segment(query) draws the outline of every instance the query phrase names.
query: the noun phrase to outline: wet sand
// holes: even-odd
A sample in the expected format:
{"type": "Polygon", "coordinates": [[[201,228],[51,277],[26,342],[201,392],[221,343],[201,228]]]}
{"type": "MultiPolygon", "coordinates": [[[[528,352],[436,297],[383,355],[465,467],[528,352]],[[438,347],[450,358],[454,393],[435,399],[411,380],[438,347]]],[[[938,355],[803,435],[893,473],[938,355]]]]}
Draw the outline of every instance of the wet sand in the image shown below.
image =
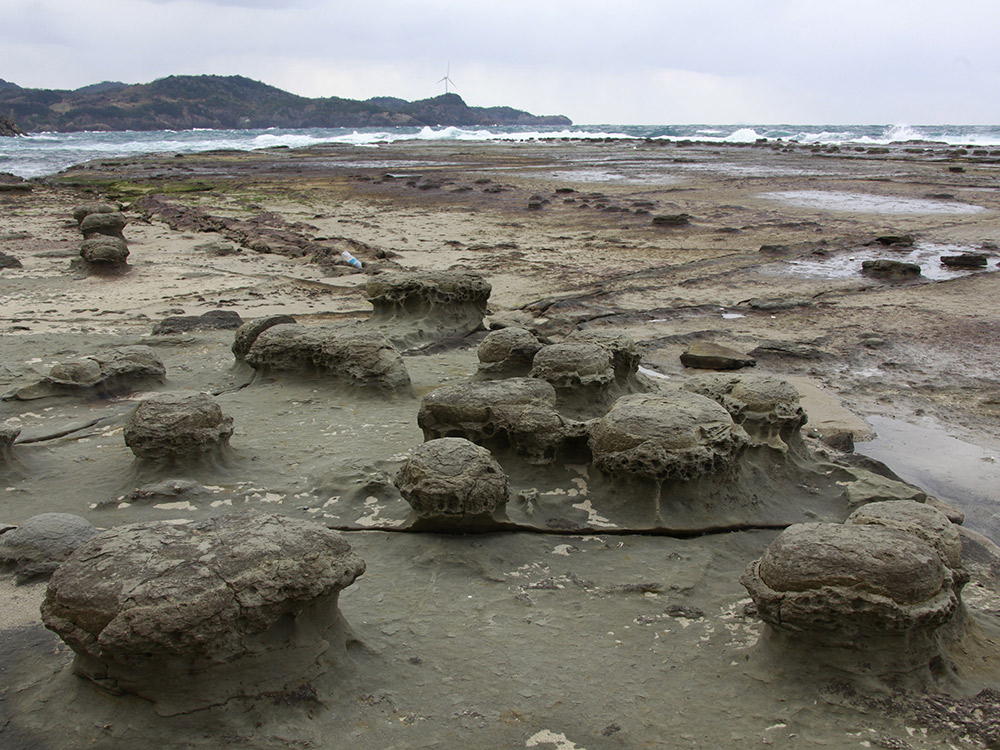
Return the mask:
{"type": "MultiPolygon", "coordinates": [[[[119,278],[90,277],[68,268],[81,243],[71,210],[97,196],[130,204],[153,192],[172,205],[288,231],[336,256],[347,248],[370,268],[444,269],[460,264],[492,282],[491,320],[526,323],[554,342],[577,328],[625,328],[640,344],[643,365],[669,388],[689,377],[678,356],[693,339],[757,351],[757,371],[789,378],[801,389],[813,437],[849,429],[858,441],[879,433],[877,459],[967,513],[967,527],[997,539],[1000,525],[990,492],[1000,445],[996,293],[1000,159],[936,147],[840,152],[775,144],[740,147],[554,142],[518,145],[397,143],[375,149],[339,147],[151,158],[85,165],[25,194],[0,197],[0,249],[19,257],[24,269],[4,269],[0,381],[3,393],[38,379],[56,362],[135,342],[153,346],[167,367],[167,388],[211,390],[236,423],[231,462],[168,476],[137,467],[121,436],[122,422],[142,393],[107,402],[62,398],[0,402],[0,415],[23,428],[14,464],[5,468],[2,523],[15,524],[45,510],[78,513],[101,528],[141,520],[199,518],[246,507],[311,518],[345,530],[369,571],[342,596],[341,609],[358,639],[354,671],[314,686],[320,699],[256,701],[166,721],[139,699],[108,699],[68,672],[69,652],[36,619],[44,587],[3,585],[3,737],[11,747],[127,747],[139,741],[214,748],[220,735],[258,747],[423,747],[478,746],[588,748],[766,746],[960,746],[964,734],[907,702],[866,703],[838,693],[839,677],[772,663],[753,647],[762,629],[737,578],[784,524],[806,520],[791,501],[737,533],[642,534],[629,513],[602,506],[599,482],[581,467],[508,467],[517,490],[537,490],[535,509],[511,506],[523,531],[474,537],[399,533],[407,510],[389,482],[407,450],[423,441],[415,418],[420,399],[361,399],[330,391],[320,382],[263,380],[233,361],[228,330],[153,337],[152,324],[168,315],[234,309],[245,319],[281,311],[306,324],[366,318],[365,274],[327,262],[237,247],[225,231],[205,232],[128,209],[132,272],[119,278]],[[875,236],[913,234],[926,279],[892,284],[857,272],[875,236]],[[906,474],[912,447],[883,439],[896,423],[915,425],[932,448],[918,476],[906,474]],[[950,271],[934,263],[935,248],[988,253],[988,271],[950,271]],[[134,492],[159,480],[194,480],[205,492],[146,501],[134,492]],[[587,533],[547,530],[529,513],[565,517],[587,533]],[[652,216],[689,213],[685,226],[655,226],[652,216]],[[220,240],[238,250],[224,256],[203,246],[220,240]],[[949,450],[934,467],[934,431],[949,450]]],[[[966,589],[987,643],[951,689],[954,700],[999,686],[1000,585],[993,576],[966,589]]],[[[406,356],[417,397],[443,384],[466,381],[475,370],[479,334],[455,349],[406,356]]],[[[903,259],[913,250],[880,249],[878,256],[903,259]]]]}

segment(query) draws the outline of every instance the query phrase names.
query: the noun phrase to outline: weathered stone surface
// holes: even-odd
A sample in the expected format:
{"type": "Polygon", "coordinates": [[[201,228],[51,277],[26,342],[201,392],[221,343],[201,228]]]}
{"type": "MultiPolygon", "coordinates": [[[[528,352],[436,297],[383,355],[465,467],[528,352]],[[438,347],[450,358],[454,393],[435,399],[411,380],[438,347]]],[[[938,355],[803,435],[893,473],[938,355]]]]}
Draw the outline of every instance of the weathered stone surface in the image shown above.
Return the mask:
{"type": "Polygon", "coordinates": [[[52,396],[69,396],[105,398],[129,393],[138,388],[164,382],[166,373],[164,365],[152,348],[142,345],[134,345],[115,348],[107,352],[54,365],[49,375],[35,384],[18,389],[4,396],[5,400],[28,400],[52,396]]]}
{"type": "Polygon", "coordinates": [[[958,528],[944,513],[928,504],[903,500],[899,501],[881,501],[868,504],[854,511],[848,518],[846,524],[877,525],[897,529],[918,537],[937,551],[946,565],[955,571],[962,569],[962,544],[958,528]]]}
{"type": "Polygon", "coordinates": [[[156,335],[162,335],[175,334],[199,330],[221,330],[238,329],[244,322],[237,312],[230,310],[216,309],[197,316],[173,316],[165,318],[154,326],[152,333],[156,335]]]}
{"type": "Polygon", "coordinates": [[[944,265],[952,267],[967,268],[981,268],[987,266],[988,260],[986,255],[981,253],[963,253],[956,255],[944,255],[940,256],[940,262],[944,265]]]}
{"type": "Polygon", "coordinates": [[[962,624],[960,590],[968,576],[947,566],[938,551],[916,535],[880,524],[847,524],[813,523],[792,525],[770,544],[760,559],[750,564],[741,578],[769,629],[765,631],[765,643],[799,663],[806,653],[814,668],[828,668],[883,677],[929,673],[931,665],[948,661],[942,643],[961,636],[962,624]]]}
{"type": "Polygon", "coordinates": [[[106,212],[89,213],[80,222],[79,227],[85,239],[97,234],[105,235],[124,239],[122,231],[128,222],[120,212],[106,212]]]}
{"type": "Polygon", "coordinates": [[[86,217],[92,214],[107,213],[114,213],[118,211],[116,207],[109,204],[97,202],[90,202],[78,206],[74,209],[72,214],[75,221],[80,225],[86,217]]]}
{"type": "Polygon", "coordinates": [[[383,334],[356,326],[328,326],[308,327],[290,324],[278,324],[260,333],[246,354],[246,361],[254,368],[268,373],[287,372],[314,374],[321,372],[335,382],[354,387],[383,391],[409,391],[410,379],[401,355],[383,334]]]}
{"type": "Polygon", "coordinates": [[[0,462],[6,462],[12,460],[13,456],[13,445],[15,441],[20,434],[21,428],[12,424],[6,423],[0,423],[0,462]]]}
{"type": "Polygon", "coordinates": [[[736,423],[740,424],[748,434],[752,443],[759,445],[767,445],[778,450],[787,451],[789,442],[799,437],[799,431],[808,419],[800,404],[798,391],[790,384],[776,377],[750,374],[740,375],[705,374],[694,376],[682,388],[710,398],[725,407],[736,423]]]}
{"type": "Polygon", "coordinates": [[[482,379],[506,377],[524,377],[530,372],[534,357],[542,345],[529,330],[519,327],[507,327],[492,331],[482,340],[477,351],[479,362],[477,377],[482,379]]]}
{"type": "Polygon", "coordinates": [[[75,549],[98,533],[97,528],[81,517],[66,513],[44,513],[30,518],[16,528],[0,535],[0,563],[14,566],[19,583],[36,577],[50,575],[75,549]]]}
{"type": "Polygon", "coordinates": [[[690,343],[686,351],[680,355],[680,360],[684,366],[692,368],[716,370],[733,370],[756,365],[756,360],[734,349],[706,341],[697,340],[690,343]]]}
{"type": "Polygon", "coordinates": [[[123,238],[102,234],[95,234],[81,243],[80,255],[85,261],[91,264],[99,264],[109,266],[121,266],[125,264],[129,255],[128,245],[123,238]]]}
{"type": "Polygon", "coordinates": [[[659,227],[680,227],[690,225],[691,215],[684,213],[678,214],[668,214],[653,216],[651,225],[659,227]]]}
{"type": "Polygon", "coordinates": [[[124,440],[137,458],[168,461],[208,456],[221,457],[233,432],[233,420],[222,412],[221,408],[209,394],[191,391],[180,391],[155,395],[141,402],[127,420],[124,429],[124,440]]]}
{"type": "Polygon", "coordinates": [[[890,259],[877,259],[875,260],[867,260],[862,262],[862,273],[877,278],[892,280],[914,279],[921,276],[921,270],[919,265],[890,259]]]}
{"type": "Polygon", "coordinates": [[[566,339],[566,343],[581,342],[593,343],[599,345],[609,352],[614,370],[615,378],[619,385],[633,387],[638,386],[637,375],[641,356],[632,337],[623,331],[612,329],[586,329],[574,331],[566,339]]]}
{"type": "Polygon", "coordinates": [[[347,632],[337,606],[338,593],[364,572],[365,566],[342,537],[320,525],[267,514],[239,513],[208,520],[178,524],[154,521],[111,528],[79,547],[52,577],[41,609],[44,625],[58,634],[75,652],[74,672],[110,690],[137,694],[154,702],[158,711],[167,715],[223,703],[232,697],[271,693],[297,686],[321,673],[346,643],[347,632]]]}
{"type": "Polygon", "coordinates": [[[427,440],[445,437],[462,437],[474,443],[499,450],[508,448],[527,457],[530,461],[541,464],[554,462],[557,454],[569,441],[582,439],[586,433],[586,424],[563,418],[555,409],[556,393],[551,384],[534,378],[512,378],[508,379],[442,386],[423,397],[418,414],[418,422],[427,440]]]}
{"type": "Polygon", "coordinates": [[[597,421],[591,430],[590,444],[595,466],[606,473],[614,475],[633,475],[661,481],[668,479],[688,480],[725,470],[733,466],[747,442],[746,434],[719,403],[697,394],[680,391],[662,394],[635,394],[619,398],[605,417],[597,421]]]}
{"type": "Polygon", "coordinates": [[[276,325],[283,324],[295,324],[296,320],[292,315],[278,314],[253,319],[244,323],[237,329],[232,347],[233,354],[237,360],[241,361],[245,360],[247,353],[260,334],[264,331],[276,325]]]}
{"type": "Polygon", "coordinates": [[[884,476],[860,467],[853,467],[849,470],[856,478],[845,485],[844,494],[851,509],[871,503],[886,501],[909,501],[917,503],[926,502],[927,496],[925,492],[913,486],[889,477],[884,476]]]}
{"type": "Polygon", "coordinates": [[[465,439],[452,437],[431,440],[415,448],[395,478],[395,486],[420,517],[444,516],[457,518],[491,514],[507,502],[509,489],[507,476],[488,450],[465,439]]]}
{"type": "Polygon", "coordinates": [[[535,355],[530,377],[542,379],[552,384],[557,390],[591,386],[602,388],[610,385],[615,378],[610,355],[606,349],[597,344],[585,342],[571,342],[544,346],[535,355]]]}
{"type": "Polygon", "coordinates": [[[367,324],[385,331],[395,345],[406,348],[455,337],[461,337],[482,329],[492,286],[478,274],[460,270],[428,272],[386,272],[374,275],[366,282],[365,291],[374,309],[372,317],[367,324]]]}

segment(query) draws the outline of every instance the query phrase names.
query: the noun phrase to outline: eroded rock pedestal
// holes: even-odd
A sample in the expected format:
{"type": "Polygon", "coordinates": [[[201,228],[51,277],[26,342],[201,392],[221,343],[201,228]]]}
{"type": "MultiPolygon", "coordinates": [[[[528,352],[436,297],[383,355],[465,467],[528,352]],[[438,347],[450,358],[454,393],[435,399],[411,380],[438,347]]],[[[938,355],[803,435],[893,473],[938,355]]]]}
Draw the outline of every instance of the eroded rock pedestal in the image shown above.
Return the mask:
{"type": "Polygon", "coordinates": [[[137,389],[163,383],[166,375],[164,364],[152,348],[141,344],[114,348],[107,352],[60,363],[53,366],[48,376],[34,384],[17,389],[5,395],[4,400],[29,400],[53,396],[68,396],[105,398],[127,394],[137,389]]]}
{"type": "Polygon", "coordinates": [[[780,659],[895,682],[912,678],[924,680],[948,673],[947,644],[961,638],[965,621],[960,592],[969,577],[962,565],[957,531],[943,514],[928,506],[908,501],[889,501],[871,504],[855,512],[845,524],[825,523],[796,524],[786,529],[740,577],[767,625],[764,642],[780,659]]]}
{"type": "Polygon", "coordinates": [[[343,659],[349,633],[337,606],[339,592],[364,572],[365,564],[339,535],[320,525],[269,514],[238,513],[204,521],[176,524],[154,522],[125,525],[104,532],[78,548],[52,577],[41,609],[44,625],[58,634],[75,652],[73,671],[111,691],[137,694],[154,702],[159,713],[169,715],[219,705],[233,698],[284,692],[302,685],[343,659]]]}
{"type": "Polygon", "coordinates": [[[86,268],[91,271],[104,274],[120,274],[128,269],[129,248],[123,234],[123,230],[127,223],[126,218],[111,205],[96,203],[88,203],[77,207],[72,213],[84,237],[80,250],[80,255],[86,268]]]}
{"type": "Polygon", "coordinates": [[[223,458],[233,431],[233,419],[223,413],[221,408],[209,394],[192,391],[180,391],[155,395],[141,402],[127,420],[124,429],[124,441],[138,459],[172,462],[184,460],[217,460],[223,458]]]}

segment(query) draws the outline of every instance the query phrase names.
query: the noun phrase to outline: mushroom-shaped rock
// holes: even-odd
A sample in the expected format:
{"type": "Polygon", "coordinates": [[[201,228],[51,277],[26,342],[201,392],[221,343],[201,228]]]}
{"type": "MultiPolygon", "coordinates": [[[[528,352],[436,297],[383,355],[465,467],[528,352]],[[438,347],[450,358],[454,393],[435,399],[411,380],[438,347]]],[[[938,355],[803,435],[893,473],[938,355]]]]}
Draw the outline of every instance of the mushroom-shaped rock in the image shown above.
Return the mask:
{"type": "Polygon", "coordinates": [[[90,202],[78,206],[74,209],[72,215],[79,226],[88,215],[99,213],[112,213],[117,212],[117,208],[109,204],[96,202],[90,202]]]}
{"type": "Polygon", "coordinates": [[[418,414],[418,422],[427,440],[445,437],[462,437],[474,443],[498,450],[510,448],[536,463],[552,463],[557,453],[571,441],[582,439],[586,433],[586,424],[564,418],[555,410],[556,396],[554,388],[547,382],[531,378],[511,378],[509,379],[442,386],[423,397],[418,414]]]}
{"type": "Polygon", "coordinates": [[[44,625],[58,634],[75,652],[74,672],[110,690],[137,694],[154,702],[159,713],[166,715],[218,705],[237,695],[278,694],[314,678],[343,657],[348,633],[337,606],[338,594],[364,572],[365,565],[341,536],[319,524],[267,514],[239,513],[207,520],[182,523],[152,522],[124,525],[105,531],[77,549],[52,576],[41,609],[44,625]]]}
{"type": "Polygon", "coordinates": [[[277,324],[260,333],[246,354],[246,362],[256,369],[268,373],[288,372],[314,375],[320,372],[335,382],[354,387],[379,391],[409,391],[411,385],[409,375],[398,351],[383,334],[356,326],[331,326],[307,327],[295,324],[277,324]]]}
{"type": "Polygon", "coordinates": [[[808,419],[800,404],[798,391],[789,383],[776,377],[760,375],[745,375],[703,374],[692,378],[684,385],[684,389],[710,398],[722,405],[748,434],[752,443],[786,451],[790,441],[799,437],[799,431],[808,419]]]}
{"type": "Polygon", "coordinates": [[[81,517],[66,513],[45,513],[30,518],[12,530],[0,535],[0,563],[13,565],[19,582],[27,581],[34,577],[50,575],[75,549],[98,533],[97,528],[81,517]]]}
{"type": "Polygon", "coordinates": [[[623,331],[612,329],[586,329],[573,332],[566,338],[566,342],[585,342],[598,344],[609,352],[614,370],[616,379],[620,385],[638,386],[636,378],[641,357],[637,349],[634,339],[628,334],[623,331]]]}
{"type": "Polygon", "coordinates": [[[691,368],[715,370],[734,370],[756,365],[756,360],[734,349],[711,342],[699,340],[691,342],[685,352],[680,355],[680,359],[683,365],[691,368]]]}
{"type": "Polygon", "coordinates": [[[286,314],[278,314],[253,319],[242,324],[236,331],[232,348],[233,354],[238,361],[244,361],[247,353],[260,334],[264,331],[276,325],[285,324],[296,324],[295,318],[286,314]]]}
{"type": "Polygon", "coordinates": [[[152,348],[142,345],[133,345],[115,348],[97,355],[59,363],[53,366],[49,375],[35,384],[18,389],[4,396],[5,400],[29,400],[51,396],[108,397],[130,393],[137,388],[162,383],[166,374],[165,366],[152,348]]]}
{"type": "Polygon", "coordinates": [[[941,657],[940,628],[954,619],[960,608],[959,590],[963,581],[944,563],[938,551],[914,534],[879,524],[854,524],[810,523],[790,526],[769,545],[760,559],[752,563],[741,578],[769,629],[767,636],[773,646],[806,649],[816,660],[832,659],[831,664],[850,672],[871,672],[877,675],[911,672],[941,657]]]}
{"type": "Polygon", "coordinates": [[[179,391],[159,394],[143,400],[129,417],[124,428],[124,440],[137,458],[170,461],[206,457],[221,458],[228,446],[228,442],[233,432],[233,419],[223,414],[220,406],[209,394],[192,391],[179,391]]]}
{"type": "Polygon", "coordinates": [[[429,272],[385,272],[372,276],[366,284],[365,291],[374,309],[368,324],[383,329],[396,346],[414,346],[465,335],[482,329],[492,286],[478,274],[460,270],[429,272]]]}
{"type": "Polygon", "coordinates": [[[904,500],[872,502],[857,509],[847,519],[847,524],[877,525],[900,530],[918,537],[937,551],[946,565],[954,571],[962,570],[962,543],[957,526],[941,511],[927,504],[904,500]]]}
{"type": "Polygon", "coordinates": [[[120,212],[99,212],[87,215],[80,223],[79,227],[86,240],[97,234],[125,239],[122,233],[127,221],[120,212]]]}
{"type": "Polygon", "coordinates": [[[0,463],[13,460],[13,445],[20,433],[22,428],[9,423],[2,423],[0,426],[0,463]]]}
{"type": "Polygon", "coordinates": [[[688,480],[727,470],[734,465],[747,442],[747,436],[722,406],[706,397],[692,393],[677,391],[661,394],[633,394],[619,398],[607,414],[592,427],[590,441],[595,466],[605,473],[615,475],[632,475],[660,481],[669,479],[688,480]]]}
{"type": "Polygon", "coordinates": [[[477,379],[485,379],[527,376],[531,369],[534,356],[542,346],[535,336],[528,330],[520,327],[506,327],[492,331],[484,337],[477,350],[479,362],[477,379]]]}
{"type": "Polygon", "coordinates": [[[126,264],[129,253],[128,246],[124,239],[116,236],[110,236],[103,234],[95,234],[81,243],[80,256],[89,264],[114,269],[120,268],[126,264]]]}
{"type": "Polygon", "coordinates": [[[452,437],[431,440],[415,448],[395,477],[395,484],[404,498],[421,518],[445,517],[456,520],[465,520],[480,517],[488,518],[507,502],[509,489],[507,476],[488,450],[465,439],[452,437]]]}

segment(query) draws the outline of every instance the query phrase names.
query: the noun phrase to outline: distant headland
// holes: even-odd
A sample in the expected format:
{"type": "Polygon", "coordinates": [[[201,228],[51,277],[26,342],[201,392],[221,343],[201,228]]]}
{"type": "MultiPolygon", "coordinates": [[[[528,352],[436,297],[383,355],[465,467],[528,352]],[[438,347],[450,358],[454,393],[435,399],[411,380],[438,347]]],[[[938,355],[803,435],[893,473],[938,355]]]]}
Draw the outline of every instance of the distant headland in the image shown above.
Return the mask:
{"type": "Polygon", "coordinates": [[[571,126],[571,119],[561,115],[538,116],[506,106],[470,107],[454,92],[412,102],[392,97],[378,97],[362,101],[336,97],[318,98],[302,97],[242,76],[169,76],[146,84],[103,82],[72,90],[30,89],[0,79],[0,116],[26,132],[56,131],[182,130],[196,128],[231,129],[340,127],[445,126],[471,127],[506,126],[571,126]]]}

